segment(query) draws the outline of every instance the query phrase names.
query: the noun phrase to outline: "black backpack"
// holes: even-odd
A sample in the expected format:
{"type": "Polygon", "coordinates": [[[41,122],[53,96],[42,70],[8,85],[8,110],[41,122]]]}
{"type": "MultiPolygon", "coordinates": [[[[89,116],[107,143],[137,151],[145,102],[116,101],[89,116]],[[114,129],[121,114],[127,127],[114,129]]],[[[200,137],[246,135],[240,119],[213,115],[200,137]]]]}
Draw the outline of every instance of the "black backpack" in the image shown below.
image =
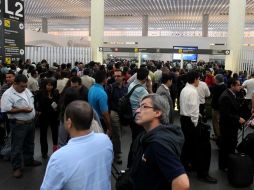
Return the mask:
{"type": "Polygon", "coordinates": [[[130,123],[133,118],[132,113],[132,109],[130,101],[130,97],[136,88],[143,86],[139,84],[138,84],[134,86],[128,94],[119,99],[118,106],[119,104],[119,112],[118,112],[121,124],[123,125],[127,125],[130,124],[130,123]]]}

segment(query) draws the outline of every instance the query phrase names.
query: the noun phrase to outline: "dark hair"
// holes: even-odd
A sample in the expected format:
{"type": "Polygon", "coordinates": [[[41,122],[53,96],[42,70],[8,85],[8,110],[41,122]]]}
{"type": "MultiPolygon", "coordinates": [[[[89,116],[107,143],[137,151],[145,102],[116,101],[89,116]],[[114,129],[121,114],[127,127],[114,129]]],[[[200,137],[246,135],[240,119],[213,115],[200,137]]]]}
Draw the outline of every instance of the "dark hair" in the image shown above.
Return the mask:
{"type": "Polygon", "coordinates": [[[162,75],[161,82],[164,84],[168,82],[168,80],[173,80],[173,75],[170,73],[163,73],[162,75]]]}
{"type": "Polygon", "coordinates": [[[187,73],[187,81],[189,84],[193,84],[195,80],[199,78],[200,76],[198,72],[196,71],[191,71],[187,73]]]}
{"type": "Polygon", "coordinates": [[[218,74],[215,76],[215,80],[219,83],[225,82],[224,81],[224,76],[222,74],[218,74]]]}
{"type": "Polygon", "coordinates": [[[89,68],[85,68],[83,72],[83,75],[89,75],[90,73],[90,72],[89,68]]]}
{"type": "Polygon", "coordinates": [[[120,69],[121,64],[122,63],[118,62],[116,64],[115,62],[115,67],[116,69],[120,69]]]}
{"type": "Polygon", "coordinates": [[[63,106],[64,108],[68,106],[68,104],[76,100],[79,100],[80,96],[79,90],[71,88],[66,88],[66,89],[63,96],[63,100],[62,103],[63,101],[63,106]]]}
{"type": "Polygon", "coordinates": [[[137,79],[140,80],[144,80],[148,77],[149,71],[149,70],[144,67],[142,67],[138,69],[137,74],[137,79]]]}
{"type": "Polygon", "coordinates": [[[73,66],[72,65],[71,63],[67,63],[66,67],[69,69],[73,66]]]}
{"type": "Polygon", "coordinates": [[[27,77],[26,76],[22,74],[18,74],[18,76],[17,74],[14,80],[15,83],[21,83],[19,82],[27,83],[28,81],[27,77]]]}
{"type": "Polygon", "coordinates": [[[238,77],[239,77],[237,73],[233,73],[233,78],[238,79],[238,77]]]}
{"type": "Polygon", "coordinates": [[[69,73],[67,72],[69,71],[61,71],[61,73],[60,73],[62,80],[64,78],[68,78],[69,73]]]}
{"type": "Polygon", "coordinates": [[[76,73],[77,75],[77,71],[74,67],[71,71],[71,73],[76,73]]]}
{"type": "Polygon", "coordinates": [[[236,86],[237,83],[240,82],[238,79],[234,78],[229,78],[227,82],[228,89],[229,88],[233,87],[231,86],[236,86]]]}
{"type": "Polygon", "coordinates": [[[87,102],[79,100],[77,100],[72,102],[66,107],[65,114],[65,118],[66,120],[69,119],[71,120],[75,129],[79,131],[84,130],[89,130],[93,119],[93,110],[89,104],[87,102]]]}
{"type": "Polygon", "coordinates": [[[37,71],[36,70],[32,70],[30,71],[31,75],[31,76],[35,76],[37,73],[37,71]]]}
{"type": "Polygon", "coordinates": [[[72,83],[78,83],[80,86],[82,82],[80,77],[76,76],[72,76],[74,77],[70,77],[72,78],[70,79],[72,83]]]}
{"type": "Polygon", "coordinates": [[[52,78],[46,78],[48,79],[44,79],[42,82],[42,87],[45,91],[46,90],[46,86],[49,84],[53,86],[53,89],[55,89],[55,87],[54,82],[52,78]]]}
{"type": "Polygon", "coordinates": [[[62,70],[66,69],[67,65],[63,63],[62,65],[61,63],[61,70],[62,70]]]}
{"type": "Polygon", "coordinates": [[[14,75],[15,77],[15,72],[11,70],[9,70],[6,74],[6,75],[9,74],[14,75]]]}
{"type": "Polygon", "coordinates": [[[95,78],[94,76],[96,83],[100,83],[99,84],[103,82],[106,78],[106,71],[104,70],[98,70],[95,74],[95,78]]]}
{"type": "Polygon", "coordinates": [[[121,72],[123,75],[123,71],[119,69],[115,69],[114,72],[121,72]]]}

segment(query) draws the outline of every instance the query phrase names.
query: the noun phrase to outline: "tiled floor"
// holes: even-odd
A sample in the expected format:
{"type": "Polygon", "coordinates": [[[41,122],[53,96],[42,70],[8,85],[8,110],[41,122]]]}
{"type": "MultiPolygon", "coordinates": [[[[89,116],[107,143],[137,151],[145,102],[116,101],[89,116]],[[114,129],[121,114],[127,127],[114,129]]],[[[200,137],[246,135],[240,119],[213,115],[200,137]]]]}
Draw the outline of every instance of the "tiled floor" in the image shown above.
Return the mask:
{"type": "MultiPolygon", "coordinates": [[[[46,166],[46,161],[44,161],[42,166],[34,168],[24,168],[24,176],[20,179],[16,179],[12,177],[12,173],[10,163],[2,160],[0,160],[0,190],[38,190],[42,181],[46,166]]],[[[226,177],[226,173],[222,172],[218,170],[217,161],[217,156],[218,152],[215,145],[213,145],[212,152],[212,160],[210,170],[210,174],[218,179],[218,184],[213,185],[204,183],[199,181],[195,178],[195,173],[189,174],[191,186],[191,190],[235,190],[233,189],[240,190],[254,190],[254,185],[246,188],[235,188],[229,185],[226,177]]],[[[126,166],[128,153],[131,140],[130,135],[130,130],[127,128],[123,128],[123,141],[122,145],[123,149],[123,165],[115,165],[120,169],[124,169],[126,166]]],[[[41,161],[39,142],[38,129],[36,132],[35,158],[41,161]]],[[[114,190],[114,180],[112,177],[112,189],[114,190]]],[[[178,123],[178,121],[175,122],[178,123]]],[[[49,136],[50,138],[50,133],[49,136]]]]}

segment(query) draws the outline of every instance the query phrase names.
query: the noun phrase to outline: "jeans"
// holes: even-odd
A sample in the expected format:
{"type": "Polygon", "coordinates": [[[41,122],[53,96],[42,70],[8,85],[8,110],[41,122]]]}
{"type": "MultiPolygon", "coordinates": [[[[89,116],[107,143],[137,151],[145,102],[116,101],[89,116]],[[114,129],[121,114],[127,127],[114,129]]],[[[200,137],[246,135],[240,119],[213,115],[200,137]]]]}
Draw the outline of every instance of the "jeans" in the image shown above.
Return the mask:
{"type": "Polygon", "coordinates": [[[33,158],[34,152],[34,142],[35,132],[33,123],[29,124],[17,124],[15,120],[10,120],[11,138],[11,162],[13,169],[14,170],[18,169],[22,167],[22,155],[23,157],[24,163],[30,163],[35,159],[33,158]]]}

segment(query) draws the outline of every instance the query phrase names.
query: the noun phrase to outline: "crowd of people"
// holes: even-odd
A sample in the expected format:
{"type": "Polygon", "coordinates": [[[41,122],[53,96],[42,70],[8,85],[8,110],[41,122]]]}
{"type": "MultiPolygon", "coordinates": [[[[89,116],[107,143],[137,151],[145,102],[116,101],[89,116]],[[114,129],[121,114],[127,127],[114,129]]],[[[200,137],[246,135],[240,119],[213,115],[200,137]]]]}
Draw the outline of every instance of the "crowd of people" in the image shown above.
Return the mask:
{"type": "Polygon", "coordinates": [[[214,134],[212,138],[216,143],[219,149],[219,155],[218,162],[220,170],[227,171],[227,161],[229,154],[234,153],[237,143],[237,134],[238,130],[252,114],[252,96],[254,89],[254,74],[248,77],[246,72],[233,73],[224,69],[223,65],[212,63],[199,62],[193,66],[188,63],[182,70],[175,63],[159,61],[147,61],[138,68],[135,63],[124,60],[118,60],[114,59],[103,65],[92,61],[86,64],[79,62],[50,66],[45,59],[36,65],[29,60],[15,64],[1,66],[1,87],[0,91],[1,105],[1,125],[0,138],[1,148],[5,146],[6,132],[12,141],[9,154],[2,155],[3,159],[10,160],[15,178],[22,178],[24,166],[40,166],[41,162],[34,159],[34,149],[35,127],[39,127],[41,154],[42,158],[49,160],[43,182],[40,190],[69,189],[111,189],[111,164],[122,164],[121,134],[123,125],[122,114],[119,109],[119,100],[131,92],[129,99],[132,112],[132,119],[128,123],[131,130],[132,140],[128,157],[128,172],[132,188],[140,190],[145,189],[161,190],[166,189],[189,189],[189,180],[186,172],[196,171],[198,180],[212,184],[217,184],[216,176],[212,177],[209,173],[211,157],[210,131],[208,127],[204,129],[207,119],[211,116],[214,134]],[[53,146],[49,148],[54,152],[49,159],[48,131],[49,126],[51,130],[53,146]],[[174,125],[178,113],[180,117],[180,126],[174,125]],[[208,101],[212,109],[207,107],[208,101]]]}

